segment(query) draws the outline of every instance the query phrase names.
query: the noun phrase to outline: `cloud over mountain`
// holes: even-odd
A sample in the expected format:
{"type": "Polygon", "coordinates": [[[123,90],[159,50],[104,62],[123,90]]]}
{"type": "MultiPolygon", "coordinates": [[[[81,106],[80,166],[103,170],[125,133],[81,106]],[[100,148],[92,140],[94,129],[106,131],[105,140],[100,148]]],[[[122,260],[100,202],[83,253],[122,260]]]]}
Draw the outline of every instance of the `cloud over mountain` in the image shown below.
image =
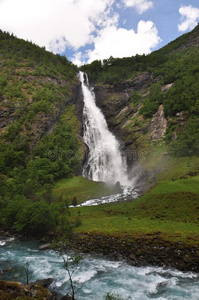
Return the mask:
{"type": "Polygon", "coordinates": [[[199,9],[190,5],[188,6],[181,6],[180,10],[179,8],[179,13],[180,13],[182,17],[182,20],[181,24],[178,25],[178,30],[181,31],[185,31],[189,29],[191,30],[192,29],[197,25],[197,20],[199,20],[199,9]]]}
{"type": "Polygon", "coordinates": [[[125,57],[136,55],[137,53],[142,54],[147,54],[151,52],[151,49],[155,47],[160,41],[160,37],[158,36],[158,32],[153,22],[149,21],[146,22],[142,20],[138,24],[136,33],[133,29],[129,30],[122,28],[118,28],[117,26],[113,25],[105,28],[100,31],[98,36],[94,39],[94,43],[95,47],[93,51],[88,51],[88,61],[90,62],[97,59],[109,58],[110,56],[117,57],[125,57]]]}
{"type": "Polygon", "coordinates": [[[175,19],[176,33],[177,31],[177,24],[176,17],[178,10],[182,18],[182,22],[178,26],[178,31],[184,31],[192,29],[197,23],[199,16],[199,8],[183,5],[184,0],[180,9],[178,4],[167,4],[162,8],[161,0],[157,2],[150,0],[49,0],[0,0],[0,29],[12,33],[18,37],[30,41],[55,53],[66,54],[69,59],[78,64],[90,62],[96,59],[103,59],[112,56],[118,57],[131,56],[137,54],[148,54],[159,46],[161,39],[165,44],[165,38],[161,35],[168,32],[170,35],[171,30],[162,30],[161,19],[161,15],[164,15],[163,22],[165,22],[165,17],[175,19]],[[167,14],[170,10],[175,11],[175,14],[167,14]]]}

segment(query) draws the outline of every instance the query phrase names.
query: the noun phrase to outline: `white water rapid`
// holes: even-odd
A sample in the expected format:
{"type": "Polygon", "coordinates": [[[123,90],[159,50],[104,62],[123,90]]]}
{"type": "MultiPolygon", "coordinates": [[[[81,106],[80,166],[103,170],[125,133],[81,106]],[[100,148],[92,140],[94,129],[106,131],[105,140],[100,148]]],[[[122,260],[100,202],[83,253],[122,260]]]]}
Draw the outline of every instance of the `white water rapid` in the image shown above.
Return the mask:
{"type": "MultiPolygon", "coordinates": [[[[77,294],[77,300],[103,300],[107,292],[109,292],[121,295],[122,299],[137,300],[148,300],[152,299],[157,300],[198,300],[199,290],[199,279],[198,274],[190,272],[184,272],[174,269],[148,266],[138,267],[131,266],[122,261],[112,261],[100,256],[87,255],[83,255],[83,258],[80,262],[74,276],[78,287],[83,286],[77,294]]],[[[40,244],[35,241],[22,241],[4,238],[0,236],[0,258],[1,280],[26,282],[26,269],[27,261],[29,264],[29,271],[31,275],[31,282],[40,279],[53,278],[54,280],[50,286],[49,289],[57,295],[56,299],[62,299],[64,295],[71,293],[69,281],[66,271],[63,266],[63,260],[55,251],[51,250],[39,251],[40,244]]]]}
{"type": "Polygon", "coordinates": [[[83,114],[84,130],[84,134],[83,138],[85,143],[89,149],[87,160],[83,168],[83,176],[89,179],[96,181],[100,181],[111,184],[115,184],[118,180],[122,185],[129,185],[127,173],[127,167],[126,162],[122,155],[120,151],[120,145],[116,138],[109,130],[105,119],[103,114],[100,109],[96,106],[95,99],[95,95],[93,89],[89,85],[88,78],[86,74],[80,71],[79,77],[82,84],[82,88],[84,104],[83,114]]]}

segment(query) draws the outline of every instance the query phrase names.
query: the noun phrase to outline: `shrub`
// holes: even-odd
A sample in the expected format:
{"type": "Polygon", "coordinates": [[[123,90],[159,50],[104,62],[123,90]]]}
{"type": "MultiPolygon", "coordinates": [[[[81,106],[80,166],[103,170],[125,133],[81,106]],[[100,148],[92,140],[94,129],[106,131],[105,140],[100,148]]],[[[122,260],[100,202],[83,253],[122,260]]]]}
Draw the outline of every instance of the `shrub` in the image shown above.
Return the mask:
{"type": "Polygon", "coordinates": [[[188,120],[188,121],[183,131],[174,144],[172,148],[172,154],[178,157],[189,156],[199,155],[199,120],[197,117],[193,117],[188,120]]]}
{"type": "Polygon", "coordinates": [[[151,85],[150,89],[149,94],[145,100],[142,108],[140,112],[142,113],[144,117],[149,118],[147,117],[152,117],[154,113],[158,110],[159,105],[163,102],[163,93],[161,89],[161,85],[158,83],[154,83],[156,84],[151,85]]]}

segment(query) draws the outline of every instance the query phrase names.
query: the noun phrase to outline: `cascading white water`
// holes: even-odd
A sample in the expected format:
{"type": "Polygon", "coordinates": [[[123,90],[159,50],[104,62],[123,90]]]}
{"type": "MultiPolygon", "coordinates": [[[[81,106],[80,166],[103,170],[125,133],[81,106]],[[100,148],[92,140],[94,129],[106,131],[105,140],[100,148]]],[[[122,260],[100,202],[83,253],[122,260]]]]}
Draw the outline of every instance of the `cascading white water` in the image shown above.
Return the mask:
{"type": "Polygon", "coordinates": [[[109,130],[105,119],[103,114],[100,109],[96,106],[95,99],[95,95],[93,91],[89,86],[88,78],[86,74],[80,71],[79,77],[82,84],[82,88],[84,104],[83,114],[84,132],[83,138],[85,143],[89,149],[87,160],[83,168],[83,176],[92,180],[97,181],[101,181],[112,184],[116,183],[118,181],[123,185],[128,185],[127,167],[126,164],[125,159],[123,159],[119,148],[120,144],[115,137],[109,130]]]}

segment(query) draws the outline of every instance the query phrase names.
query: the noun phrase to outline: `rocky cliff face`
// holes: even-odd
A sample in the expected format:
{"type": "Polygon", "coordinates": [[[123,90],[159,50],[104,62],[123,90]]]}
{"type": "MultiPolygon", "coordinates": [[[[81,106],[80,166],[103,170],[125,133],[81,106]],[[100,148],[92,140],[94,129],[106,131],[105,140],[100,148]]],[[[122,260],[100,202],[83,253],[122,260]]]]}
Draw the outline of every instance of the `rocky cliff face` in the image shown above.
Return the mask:
{"type": "MultiPolygon", "coordinates": [[[[135,163],[135,158],[137,161],[140,152],[144,150],[148,145],[151,140],[157,141],[164,137],[166,131],[167,123],[166,119],[164,118],[163,105],[161,105],[158,111],[151,120],[145,120],[141,114],[139,113],[144,100],[148,94],[150,86],[158,80],[154,80],[152,74],[146,72],[138,75],[135,79],[127,81],[111,86],[98,84],[94,89],[96,97],[96,104],[100,107],[106,118],[109,127],[123,145],[123,151],[132,151],[133,155],[130,155],[128,162],[130,165],[135,163]],[[133,95],[138,92],[142,100],[137,103],[134,100],[133,95]]],[[[166,91],[169,87],[165,86],[161,88],[166,91]]]]}
{"type": "Polygon", "coordinates": [[[114,128],[117,122],[117,118],[123,115],[127,116],[132,113],[131,104],[131,98],[134,91],[140,91],[143,95],[147,90],[153,81],[152,77],[150,73],[143,73],[136,77],[134,80],[126,81],[125,82],[110,86],[100,85],[95,86],[96,103],[102,110],[110,126],[113,125],[114,128]],[[125,108],[125,111],[122,110],[125,108]]]}
{"type": "Polygon", "coordinates": [[[90,81],[94,81],[94,88],[96,96],[96,102],[103,112],[107,120],[109,128],[124,145],[124,150],[136,151],[136,153],[144,149],[149,154],[159,142],[161,144],[165,136],[169,146],[174,146],[175,140],[181,137],[189,119],[198,116],[198,110],[197,101],[199,93],[198,90],[198,66],[199,24],[194,30],[181,36],[161,49],[146,56],[145,55],[126,58],[121,59],[112,57],[104,61],[102,66],[98,60],[81,68],[83,71],[87,72],[90,77],[90,81]]]}
{"type": "Polygon", "coordinates": [[[164,137],[166,131],[167,125],[167,121],[164,116],[163,104],[162,106],[161,104],[157,112],[158,113],[155,113],[151,121],[150,127],[150,131],[151,139],[154,141],[158,140],[164,137]]]}
{"type": "MultiPolygon", "coordinates": [[[[130,169],[134,166],[136,173],[140,173],[139,178],[143,174],[147,179],[149,174],[143,173],[143,168],[140,169],[140,162],[143,164],[153,152],[157,144],[161,145],[169,128],[174,125],[176,128],[172,134],[172,140],[175,140],[186,124],[188,118],[186,113],[182,112],[177,113],[175,116],[166,118],[164,114],[164,108],[163,104],[159,105],[152,117],[144,118],[141,112],[143,105],[143,103],[149,95],[150,89],[153,84],[159,82],[160,78],[154,78],[152,74],[148,72],[140,73],[136,78],[114,85],[108,85],[97,83],[94,88],[97,104],[101,109],[106,118],[110,130],[115,134],[121,145],[121,150],[127,158],[127,162],[130,169]],[[139,101],[136,101],[135,95],[139,95],[139,101]]],[[[80,122],[82,122],[82,114],[83,106],[81,90],[78,95],[77,108],[80,122]]],[[[163,94],[173,87],[173,83],[168,83],[170,84],[161,85],[161,90],[163,94]]],[[[159,171],[159,166],[155,166],[155,169],[151,170],[152,175],[159,171]]],[[[167,152],[165,148],[165,156],[167,152]]]]}

